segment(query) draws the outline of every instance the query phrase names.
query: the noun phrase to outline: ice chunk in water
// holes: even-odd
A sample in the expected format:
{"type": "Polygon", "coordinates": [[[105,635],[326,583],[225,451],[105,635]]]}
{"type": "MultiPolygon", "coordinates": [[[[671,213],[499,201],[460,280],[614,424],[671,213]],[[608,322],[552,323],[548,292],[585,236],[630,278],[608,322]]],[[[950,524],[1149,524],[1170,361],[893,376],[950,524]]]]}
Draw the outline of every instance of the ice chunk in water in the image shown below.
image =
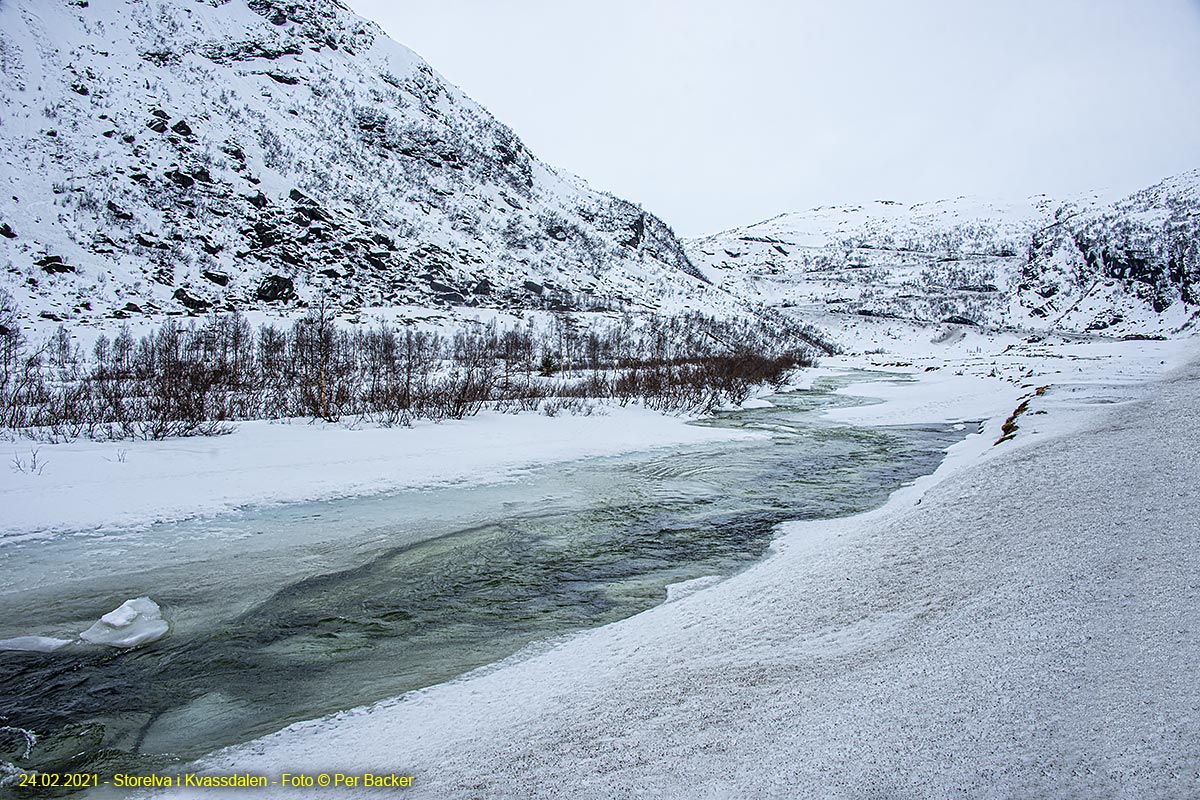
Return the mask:
{"type": "Polygon", "coordinates": [[[130,648],[157,640],[166,634],[169,628],[168,624],[163,618],[159,606],[148,597],[139,597],[125,602],[115,610],[106,614],[96,623],[81,634],[80,638],[89,643],[104,645],[120,648],[130,648]]]}
{"type": "Polygon", "coordinates": [[[13,638],[0,640],[0,650],[11,651],[52,652],[72,643],[72,640],[61,639],[39,636],[21,636],[13,638]]]}
{"type": "Polygon", "coordinates": [[[131,601],[123,604],[113,611],[106,614],[101,617],[100,621],[109,626],[116,628],[122,628],[127,626],[133,622],[138,616],[138,611],[132,606],[131,601]]]}

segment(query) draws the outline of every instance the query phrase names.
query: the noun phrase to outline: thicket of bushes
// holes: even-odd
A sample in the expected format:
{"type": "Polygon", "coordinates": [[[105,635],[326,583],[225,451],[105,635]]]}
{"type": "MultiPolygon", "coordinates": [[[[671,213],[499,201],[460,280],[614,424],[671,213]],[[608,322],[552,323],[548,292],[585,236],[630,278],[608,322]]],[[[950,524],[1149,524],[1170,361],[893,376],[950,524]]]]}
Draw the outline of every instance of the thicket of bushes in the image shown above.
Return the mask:
{"type": "Polygon", "coordinates": [[[63,327],[47,342],[33,348],[22,337],[10,299],[0,297],[0,427],[52,440],[86,437],[98,439],[153,438],[222,433],[233,420],[307,417],[332,421],[353,416],[392,426],[420,419],[464,418],[485,409],[553,411],[594,398],[640,403],[656,409],[704,411],[746,398],[755,385],[781,383],[789,369],[813,363],[801,329],[777,324],[720,321],[700,315],[636,321],[630,316],[601,330],[583,328],[567,314],[541,329],[530,325],[504,331],[491,324],[445,336],[408,327],[345,328],[322,310],[312,310],[285,329],[266,324],[255,328],[238,314],[215,315],[183,324],[173,319],[140,338],[124,328],[112,339],[102,335],[89,353],[83,353],[63,327]]]}

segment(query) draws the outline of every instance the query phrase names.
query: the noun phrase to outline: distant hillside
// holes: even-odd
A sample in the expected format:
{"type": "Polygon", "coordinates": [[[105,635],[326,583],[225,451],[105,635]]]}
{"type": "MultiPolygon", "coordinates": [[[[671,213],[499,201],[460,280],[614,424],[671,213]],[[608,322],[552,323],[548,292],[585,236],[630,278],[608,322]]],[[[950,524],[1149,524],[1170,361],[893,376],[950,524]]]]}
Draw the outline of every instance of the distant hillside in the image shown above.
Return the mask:
{"type": "Polygon", "coordinates": [[[826,207],[791,214],[688,242],[688,253],[711,280],[738,295],[774,306],[791,306],[928,321],[1112,335],[1170,335],[1195,332],[1200,308],[1200,170],[1174,177],[1119,201],[1056,202],[1043,196],[1018,204],[989,204],[966,198],[914,205],[881,201],[861,206],[826,207]]]}

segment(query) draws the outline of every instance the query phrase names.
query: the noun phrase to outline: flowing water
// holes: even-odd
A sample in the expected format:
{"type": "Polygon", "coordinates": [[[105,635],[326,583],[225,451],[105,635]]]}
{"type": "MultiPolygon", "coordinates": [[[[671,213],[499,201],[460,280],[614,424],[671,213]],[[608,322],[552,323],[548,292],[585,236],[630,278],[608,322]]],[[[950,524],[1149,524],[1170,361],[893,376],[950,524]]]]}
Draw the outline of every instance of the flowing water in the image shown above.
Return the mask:
{"type": "Polygon", "coordinates": [[[168,638],[132,651],[73,646],[53,653],[0,652],[0,761],[46,771],[146,772],[310,718],[441,682],[514,654],[526,646],[630,616],[663,601],[669,584],[710,575],[730,575],[763,556],[779,521],[843,516],[880,505],[893,490],[935,469],[947,447],[965,435],[961,425],[864,429],[820,422],[820,410],[852,401],[830,393],[837,384],[827,379],[812,390],[776,395],[772,407],[728,413],[698,424],[756,430],[752,439],[658,450],[537,468],[492,485],[401,492],[393,495],[284,506],[137,530],[64,534],[48,541],[1,545],[0,638],[33,633],[70,637],[127,598],[147,594],[161,604],[173,628],[168,638]]]}

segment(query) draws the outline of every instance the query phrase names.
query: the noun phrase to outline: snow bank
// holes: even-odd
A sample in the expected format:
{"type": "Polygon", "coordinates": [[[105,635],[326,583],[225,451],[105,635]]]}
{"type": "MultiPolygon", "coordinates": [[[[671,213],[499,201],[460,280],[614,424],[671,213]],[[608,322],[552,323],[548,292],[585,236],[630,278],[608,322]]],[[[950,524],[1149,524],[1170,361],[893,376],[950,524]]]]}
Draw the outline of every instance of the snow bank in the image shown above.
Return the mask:
{"type": "Polygon", "coordinates": [[[252,505],[335,498],[454,483],[482,483],[501,480],[531,466],[647,449],[755,435],[750,433],[686,425],[686,420],[633,407],[604,407],[600,415],[586,416],[485,413],[467,420],[417,424],[411,428],[350,428],[337,424],[249,422],[237,424],[235,433],[221,437],[176,439],[158,442],[87,442],[40,446],[19,441],[0,443],[0,454],[29,461],[31,449],[38,448],[38,461],[46,465],[40,473],[0,470],[0,545],[52,531],[136,525],[225,512],[252,505]]]}

